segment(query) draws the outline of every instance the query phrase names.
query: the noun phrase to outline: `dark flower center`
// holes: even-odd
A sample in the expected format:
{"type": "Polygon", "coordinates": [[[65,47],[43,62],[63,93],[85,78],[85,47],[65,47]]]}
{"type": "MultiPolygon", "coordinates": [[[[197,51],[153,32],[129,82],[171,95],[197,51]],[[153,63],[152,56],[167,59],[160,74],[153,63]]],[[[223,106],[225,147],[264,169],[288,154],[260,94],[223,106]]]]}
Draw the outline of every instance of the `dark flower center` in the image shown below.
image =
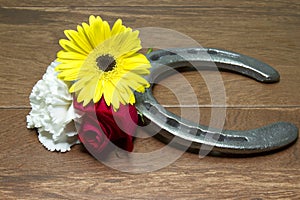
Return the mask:
{"type": "Polygon", "coordinates": [[[96,59],[97,65],[102,71],[103,71],[107,72],[113,70],[116,65],[116,62],[113,56],[107,54],[105,55],[100,56],[96,59]]]}

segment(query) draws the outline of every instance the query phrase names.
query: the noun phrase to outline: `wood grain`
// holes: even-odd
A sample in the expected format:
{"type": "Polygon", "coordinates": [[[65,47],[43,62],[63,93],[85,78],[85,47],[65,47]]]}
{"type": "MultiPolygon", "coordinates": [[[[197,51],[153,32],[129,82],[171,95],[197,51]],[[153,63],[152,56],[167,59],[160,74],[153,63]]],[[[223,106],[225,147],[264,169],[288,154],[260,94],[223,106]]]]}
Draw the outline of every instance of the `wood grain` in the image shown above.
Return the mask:
{"type": "MultiPolygon", "coordinates": [[[[24,8],[1,8],[0,15],[1,31],[0,38],[2,42],[0,49],[2,53],[0,88],[2,92],[7,98],[2,98],[0,102],[1,106],[28,106],[27,98],[32,86],[40,79],[46,68],[54,59],[59,48],[58,39],[63,38],[63,30],[74,28],[79,22],[87,20],[89,14],[98,14],[111,23],[119,16],[123,19],[125,24],[135,28],[151,26],[169,28],[184,33],[196,40],[202,45],[232,50],[255,57],[273,66],[281,73],[282,79],[280,84],[270,86],[256,83],[240,76],[224,75],[225,88],[228,88],[228,97],[232,99],[227,104],[234,105],[243,105],[249,103],[253,105],[299,105],[299,93],[289,92],[298,88],[300,83],[297,78],[299,72],[297,51],[299,51],[300,27],[298,10],[285,10],[268,15],[266,11],[259,12],[254,9],[240,8],[246,13],[239,16],[240,20],[236,20],[236,15],[241,11],[235,11],[228,8],[219,9],[214,7],[204,8],[176,8],[168,8],[171,12],[165,12],[166,8],[156,7],[150,9],[146,8],[116,7],[111,8],[104,7],[99,11],[93,7],[85,8],[62,8],[26,7],[24,8]],[[239,93],[241,87],[247,92],[248,96],[244,98],[231,98],[238,94],[242,95],[246,93],[239,93]],[[274,93],[283,96],[279,98],[271,97],[274,93]],[[259,90],[256,95],[251,95],[253,90],[259,90]],[[13,98],[16,92],[19,98],[13,98]],[[201,13],[200,17],[194,13],[201,13]],[[11,75],[10,70],[15,72],[11,75]],[[214,16],[217,11],[218,15],[214,16]],[[30,54],[24,52],[31,52],[30,54]]],[[[192,85],[196,86],[201,78],[192,78],[192,85]]],[[[206,88],[202,81],[196,93],[200,95],[199,89],[206,88]]],[[[199,97],[200,104],[208,104],[209,98],[202,101],[199,97]]],[[[207,91],[203,96],[209,97],[207,91]]]]}
{"type": "MultiPolygon", "coordinates": [[[[295,145],[283,151],[269,155],[246,158],[229,158],[207,157],[200,159],[196,154],[186,153],[174,163],[167,167],[158,171],[144,174],[130,174],[117,171],[105,166],[94,159],[79,145],[74,147],[69,153],[51,153],[45,150],[37,140],[35,131],[25,129],[25,117],[29,110],[13,110],[1,110],[0,115],[2,120],[0,132],[2,139],[0,143],[1,148],[0,157],[1,166],[0,193],[4,199],[13,199],[26,198],[30,199],[47,198],[56,198],[71,199],[79,197],[83,199],[93,198],[106,199],[140,198],[155,199],[172,199],[176,198],[183,199],[188,198],[192,199],[207,198],[230,198],[237,194],[241,198],[251,199],[258,198],[299,198],[299,167],[300,163],[299,154],[299,144],[295,145]]],[[[255,122],[239,125],[244,115],[254,117],[260,122],[255,125],[272,122],[271,117],[278,115],[278,110],[257,111],[234,109],[229,111],[226,119],[232,123],[226,127],[239,129],[242,127],[251,128],[255,122]]],[[[144,138],[136,140],[135,152],[146,152],[153,151],[153,147],[158,147],[162,144],[153,138],[148,138],[146,143],[144,138]]],[[[300,125],[298,119],[300,109],[283,112],[286,119],[300,125]]]]}
{"type": "Polygon", "coordinates": [[[172,0],[174,1],[166,0],[159,0],[147,1],[131,0],[121,1],[113,0],[109,1],[101,0],[93,0],[87,1],[83,3],[79,0],[67,0],[63,1],[55,0],[50,1],[48,0],[26,0],[21,2],[16,0],[1,0],[1,6],[6,7],[28,7],[32,6],[47,7],[60,7],[64,6],[87,7],[106,7],[104,6],[113,7],[143,7],[141,6],[150,7],[160,6],[169,7],[190,7],[194,6],[209,7],[215,7],[226,8],[230,7],[255,8],[263,7],[265,9],[293,9],[298,7],[300,3],[296,0],[282,1],[284,0],[274,0],[271,4],[268,0],[256,1],[243,1],[243,2],[236,0],[217,0],[213,2],[206,0],[201,1],[193,0],[172,0]]]}
{"type": "MultiPolygon", "coordinates": [[[[251,1],[225,0],[210,1],[184,0],[140,1],[135,0],[115,1],[88,1],[68,0],[64,1],[34,0],[19,1],[13,0],[0,0],[0,96],[0,199],[235,199],[300,199],[300,146],[298,141],[290,147],[275,153],[251,157],[221,157],[207,156],[201,159],[196,154],[184,153],[177,161],[166,167],[154,172],[135,174],[126,173],[115,170],[97,161],[80,145],[75,146],[69,153],[53,153],[47,151],[38,141],[35,130],[26,130],[25,118],[30,110],[28,97],[33,86],[42,76],[50,62],[54,60],[59,47],[58,40],[64,38],[63,30],[75,28],[78,23],[86,20],[90,14],[99,15],[110,23],[121,17],[125,24],[134,28],[154,26],[171,29],[185,34],[199,42],[202,46],[213,47],[235,51],[260,59],[277,69],[281,75],[281,82],[274,84],[262,84],[243,76],[226,72],[221,72],[226,95],[224,104],[213,104],[208,88],[219,87],[214,81],[206,82],[218,74],[214,72],[186,72],[169,77],[154,88],[154,94],[158,101],[173,113],[180,114],[184,112],[191,113],[188,118],[205,125],[209,125],[212,109],[226,109],[225,129],[243,130],[255,128],[278,121],[289,121],[300,127],[300,78],[299,58],[300,48],[300,4],[297,0],[251,1]],[[186,88],[176,81],[182,74],[195,91],[200,115],[200,120],[193,116],[195,107],[188,100],[192,94],[185,94],[186,88]],[[166,87],[177,88],[183,101],[176,100],[172,90],[166,87]],[[181,111],[180,105],[184,106],[181,111]]],[[[136,139],[134,152],[146,153],[162,148],[164,144],[152,137],[136,139]]],[[[142,129],[138,129],[137,135],[145,134],[142,129]]]]}

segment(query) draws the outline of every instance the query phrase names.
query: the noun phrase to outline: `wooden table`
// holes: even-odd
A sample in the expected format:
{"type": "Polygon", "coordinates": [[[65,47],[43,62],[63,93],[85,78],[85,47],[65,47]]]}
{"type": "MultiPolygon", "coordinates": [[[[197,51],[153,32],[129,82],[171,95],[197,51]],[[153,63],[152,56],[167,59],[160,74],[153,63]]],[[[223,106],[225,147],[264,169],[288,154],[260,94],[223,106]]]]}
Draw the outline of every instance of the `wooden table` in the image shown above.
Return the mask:
{"type": "MultiPolygon", "coordinates": [[[[34,84],[40,79],[59,49],[58,40],[64,38],[63,30],[75,28],[77,24],[88,19],[89,14],[99,15],[110,23],[121,17],[125,25],[135,28],[152,26],[172,29],[192,37],[203,46],[220,48],[238,52],[260,59],[277,69],[281,75],[281,82],[274,84],[263,84],[242,76],[226,72],[221,72],[226,91],[226,119],[224,128],[242,130],[259,127],[277,121],[289,121],[300,127],[300,77],[300,5],[298,0],[252,1],[224,0],[209,1],[187,0],[140,1],[132,0],[90,1],[83,3],[77,0],[58,1],[36,0],[21,1],[13,0],[1,0],[0,23],[1,60],[0,75],[0,120],[0,199],[175,199],[222,199],[226,198],[257,199],[300,199],[300,145],[299,141],[290,147],[273,154],[240,158],[207,156],[201,159],[196,154],[184,153],[177,161],[166,167],[154,172],[135,174],[121,172],[107,167],[88,154],[80,144],[67,153],[55,153],[46,151],[38,141],[35,130],[27,130],[25,118],[30,110],[28,97],[34,84]]],[[[183,74],[190,82],[197,94],[201,115],[200,123],[209,124],[211,107],[210,96],[205,83],[195,72],[184,72],[183,74]]],[[[154,90],[155,97],[164,105],[172,105],[166,108],[178,114],[180,110],[170,90],[158,85],[154,90]]],[[[135,141],[135,152],[148,152],[164,146],[161,142],[153,138],[141,139],[135,141]]],[[[176,75],[162,81],[166,84],[176,84],[176,75]]]]}

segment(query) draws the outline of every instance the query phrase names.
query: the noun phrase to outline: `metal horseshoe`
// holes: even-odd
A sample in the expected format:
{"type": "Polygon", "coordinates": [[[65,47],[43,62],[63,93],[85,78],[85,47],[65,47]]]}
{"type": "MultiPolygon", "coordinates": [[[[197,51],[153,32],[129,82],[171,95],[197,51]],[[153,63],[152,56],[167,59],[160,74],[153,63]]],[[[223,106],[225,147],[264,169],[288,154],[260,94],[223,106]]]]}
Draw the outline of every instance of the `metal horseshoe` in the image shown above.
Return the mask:
{"type": "MultiPolygon", "coordinates": [[[[225,130],[210,130],[209,127],[188,121],[164,109],[156,100],[152,94],[153,83],[150,88],[148,88],[144,94],[136,93],[136,107],[146,120],[153,122],[161,131],[157,134],[159,139],[166,143],[170,142],[175,136],[183,141],[181,145],[189,145],[187,149],[194,152],[200,149],[202,145],[210,146],[215,152],[234,154],[251,154],[265,152],[280,149],[294,142],[298,137],[298,128],[293,124],[286,122],[279,122],[255,129],[243,131],[225,130]]],[[[160,74],[164,66],[172,67],[172,69],[177,69],[188,66],[197,65],[197,63],[210,62],[225,64],[217,67],[221,70],[225,70],[239,73],[247,76],[261,82],[267,83],[278,82],[280,78],[279,73],[270,66],[260,61],[250,57],[236,53],[212,48],[177,48],[179,49],[160,50],[154,51],[147,55],[152,65],[151,72],[147,79],[151,83],[155,82],[152,80],[170,75],[166,69],[162,75],[160,74]]],[[[150,126],[147,130],[153,131],[150,126]]]]}

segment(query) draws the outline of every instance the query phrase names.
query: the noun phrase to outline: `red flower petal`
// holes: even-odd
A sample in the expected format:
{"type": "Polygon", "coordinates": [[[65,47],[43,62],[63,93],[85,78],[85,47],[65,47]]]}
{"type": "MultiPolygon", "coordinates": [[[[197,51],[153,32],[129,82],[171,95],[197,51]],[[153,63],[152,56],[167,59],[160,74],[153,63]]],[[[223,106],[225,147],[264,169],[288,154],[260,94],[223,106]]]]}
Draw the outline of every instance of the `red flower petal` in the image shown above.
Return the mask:
{"type": "Polygon", "coordinates": [[[84,107],[82,104],[77,102],[74,97],[74,108],[84,113],[80,127],[78,135],[80,140],[92,155],[96,155],[101,153],[103,151],[110,145],[109,141],[110,141],[117,146],[127,151],[131,152],[133,149],[133,136],[135,132],[137,125],[138,119],[138,115],[135,106],[131,105],[120,105],[119,110],[115,112],[111,106],[107,106],[103,97],[102,97],[98,103],[90,103],[84,107]]]}

